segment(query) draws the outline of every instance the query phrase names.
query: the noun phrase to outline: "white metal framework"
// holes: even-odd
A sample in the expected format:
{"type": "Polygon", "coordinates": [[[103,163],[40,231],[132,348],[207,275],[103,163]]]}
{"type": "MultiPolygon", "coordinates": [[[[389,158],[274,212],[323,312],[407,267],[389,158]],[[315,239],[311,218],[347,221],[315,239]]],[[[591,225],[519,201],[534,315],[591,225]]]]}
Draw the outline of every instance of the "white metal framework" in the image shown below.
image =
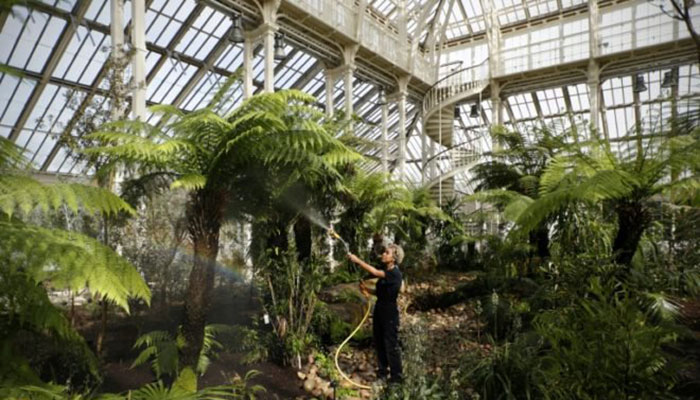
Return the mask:
{"type": "MultiPolygon", "coordinates": [[[[629,135],[696,105],[700,86],[696,48],[683,24],[668,17],[652,2],[640,0],[483,0],[182,0],[46,0],[1,11],[0,18],[0,62],[17,70],[21,75],[0,73],[0,133],[28,151],[35,167],[44,173],[85,174],[85,166],[74,160],[59,139],[62,134],[82,136],[80,116],[99,116],[107,107],[109,56],[115,43],[121,43],[134,60],[127,70],[133,100],[129,112],[148,121],[154,118],[143,106],[161,103],[173,104],[187,111],[203,106],[226,78],[241,68],[248,72],[225,108],[233,108],[249,93],[294,87],[317,96],[319,107],[354,112],[367,123],[357,126],[357,135],[380,143],[364,150],[371,159],[368,169],[387,168],[414,182],[430,182],[441,176],[454,178],[454,166],[465,166],[475,152],[486,152],[492,147],[487,127],[496,122],[523,131],[537,125],[592,126],[617,146],[626,146],[629,135]],[[233,16],[241,16],[246,35],[244,44],[230,41],[233,16]],[[275,33],[285,33],[284,59],[273,59],[275,33]],[[646,91],[635,90],[638,77],[644,80],[646,91]],[[670,73],[675,79],[669,84],[663,79],[670,73]],[[112,22],[122,13],[122,26],[112,22]]],[[[700,6],[693,7],[693,24],[700,25],[700,6]]],[[[455,189],[466,191],[470,189],[457,181],[455,189]]]]}

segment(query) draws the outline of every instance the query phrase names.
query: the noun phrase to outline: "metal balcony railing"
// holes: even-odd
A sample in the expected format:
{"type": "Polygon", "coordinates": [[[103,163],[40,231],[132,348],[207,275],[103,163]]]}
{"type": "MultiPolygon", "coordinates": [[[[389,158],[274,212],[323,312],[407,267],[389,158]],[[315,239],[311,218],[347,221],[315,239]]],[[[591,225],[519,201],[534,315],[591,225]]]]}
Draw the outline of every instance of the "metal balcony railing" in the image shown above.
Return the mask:
{"type": "Polygon", "coordinates": [[[460,99],[475,94],[477,94],[484,90],[488,84],[489,80],[488,58],[478,64],[457,70],[440,79],[427,91],[423,101],[423,115],[427,117],[436,111],[445,106],[456,102],[460,99]]]}

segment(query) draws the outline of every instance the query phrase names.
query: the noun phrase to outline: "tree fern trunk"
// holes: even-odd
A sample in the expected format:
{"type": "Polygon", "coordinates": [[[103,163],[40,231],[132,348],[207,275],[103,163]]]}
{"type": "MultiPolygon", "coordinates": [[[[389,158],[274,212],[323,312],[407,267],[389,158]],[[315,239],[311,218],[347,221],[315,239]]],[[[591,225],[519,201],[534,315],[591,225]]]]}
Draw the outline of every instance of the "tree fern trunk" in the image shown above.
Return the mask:
{"type": "Polygon", "coordinates": [[[649,222],[649,217],[648,213],[640,202],[625,200],[616,206],[616,211],[618,218],[618,230],[613,245],[613,253],[617,264],[629,267],[640,241],[641,237],[649,222]]]}
{"type": "Polygon", "coordinates": [[[534,243],[536,247],[538,256],[542,260],[550,256],[549,247],[549,230],[547,224],[543,224],[543,226],[539,227],[534,233],[534,243]]]}
{"type": "Polygon", "coordinates": [[[299,217],[294,225],[294,234],[296,247],[298,254],[298,261],[308,260],[310,258],[312,249],[312,237],[311,226],[307,218],[299,217]]]}
{"type": "Polygon", "coordinates": [[[188,227],[194,249],[194,264],[190,273],[185,302],[185,322],[183,326],[183,333],[187,344],[183,350],[182,365],[195,367],[202,347],[207,314],[210,306],[214,280],[216,258],[218,253],[219,235],[222,217],[220,208],[223,203],[219,197],[207,192],[199,192],[194,194],[188,209],[188,227]]]}

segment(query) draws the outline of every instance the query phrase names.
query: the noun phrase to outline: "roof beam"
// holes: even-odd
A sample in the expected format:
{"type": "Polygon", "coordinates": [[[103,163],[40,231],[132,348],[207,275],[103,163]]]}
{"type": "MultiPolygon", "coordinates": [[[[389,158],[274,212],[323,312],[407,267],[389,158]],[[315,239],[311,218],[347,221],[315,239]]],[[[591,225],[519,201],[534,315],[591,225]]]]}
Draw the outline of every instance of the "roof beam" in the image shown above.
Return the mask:
{"type": "Polygon", "coordinates": [[[439,2],[437,8],[436,6],[435,14],[429,23],[430,27],[427,34],[425,42],[427,49],[433,50],[435,42],[435,32],[436,26],[439,22],[440,12],[444,4],[444,0],[438,0],[439,2]]]}
{"type": "Polygon", "coordinates": [[[441,48],[446,38],[446,29],[449,24],[450,17],[454,8],[455,0],[450,0],[449,6],[448,7],[446,16],[444,21],[440,27],[440,31],[438,39],[438,48],[441,48]]]}
{"type": "Polygon", "coordinates": [[[17,121],[10,134],[9,139],[15,143],[22,129],[26,124],[28,119],[41,96],[55,69],[65,52],[79,26],[80,26],[85,14],[89,8],[90,2],[86,1],[76,3],[71,13],[75,18],[75,22],[69,19],[61,34],[57,43],[54,47],[42,71],[42,75],[40,81],[34,88],[17,121]]]}
{"type": "MultiPolygon", "coordinates": [[[[169,49],[174,49],[179,43],[205,8],[202,2],[197,2],[196,6],[188,16],[171,40],[168,46],[169,49]]],[[[150,83],[169,58],[166,54],[161,56],[156,64],[149,73],[147,77],[147,83],[150,83]]]]}
{"type": "Polygon", "coordinates": [[[457,3],[461,13],[462,13],[463,19],[464,22],[470,34],[474,33],[468,16],[463,4],[462,1],[458,1],[457,3]]]}
{"type": "MultiPolygon", "coordinates": [[[[62,135],[70,132],[83,114],[95,95],[99,91],[102,95],[106,95],[99,87],[100,84],[107,75],[109,71],[108,63],[104,63],[95,78],[90,89],[88,91],[86,96],[75,111],[73,115],[66,126],[63,130],[62,135]]],[[[53,161],[61,147],[61,145],[58,141],[53,147],[40,169],[42,171],[46,171],[53,161]]],[[[131,21],[125,26],[125,33],[130,31],[131,25],[131,21]]],[[[146,0],[146,9],[148,9],[153,0],[146,0]]],[[[51,14],[50,10],[42,10],[51,14]]]]}
{"type": "Polygon", "coordinates": [[[300,90],[304,88],[317,74],[323,70],[324,66],[322,62],[317,59],[315,63],[305,72],[302,75],[291,87],[300,90]]]}
{"type": "Polygon", "coordinates": [[[231,43],[228,39],[229,34],[232,29],[232,25],[220,39],[204,60],[204,64],[198,68],[197,72],[193,75],[180,92],[175,98],[172,103],[175,107],[179,107],[180,105],[187,97],[194,88],[206,74],[207,72],[211,71],[214,64],[219,58],[224,51],[231,43]]]}
{"type": "Polygon", "coordinates": [[[575,123],[572,104],[571,102],[570,95],[569,91],[567,86],[563,86],[562,89],[563,94],[567,112],[570,121],[571,127],[571,129],[577,129],[575,123]]]}
{"type": "Polygon", "coordinates": [[[542,125],[544,125],[544,118],[540,102],[536,92],[532,91],[531,94],[534,106],[539,120],[541,121],[542,125]]]}

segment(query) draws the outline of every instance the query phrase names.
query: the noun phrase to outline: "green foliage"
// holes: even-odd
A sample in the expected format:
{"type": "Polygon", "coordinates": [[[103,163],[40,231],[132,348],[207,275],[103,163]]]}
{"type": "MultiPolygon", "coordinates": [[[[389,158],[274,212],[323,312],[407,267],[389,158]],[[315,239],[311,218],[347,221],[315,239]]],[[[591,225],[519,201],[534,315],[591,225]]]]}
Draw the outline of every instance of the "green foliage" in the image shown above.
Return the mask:
{"type": "Polygon", "coordinates": [[[620,264],[629,265],[643,232],[654,218],[649,210],[652,197],[660,195],[674,195],[674,201],[683,202],[696,197],[699,184],[695,172],[700,166],[700,143],[697,139],[700,130],[695,130],[690,133],[670,138],[665,137],[650,141],[643,154],[638,154],[633,158],[613,152],[606,141],[597,141],[569,146],[567,152],[552,159],[541,178],[540,197],[526,208],[517,220],[518,232],[530,232],[547,218],[579,204],[591,206],[607,203],[617,216],[618,227],[612,250],[616,255],[616,261],[620,264]],[[669,169],[686,174],[683,178],[667,181],[669,169]]]}
{"type": "Polygon", "coordinates": [[[519,338],[514,342],[509,342],[499,345],[491,340],[491,351],[485,355],[473,354],[467,356],[461,369],[462,379],[471,384],[476,392],[484,399],[499,399],[508,400],[541,398],[542,394],[537,386],[541,379],[541,373],[537,367],[537,358],[541,344],[535,338],[524,336],[519,338]]]}
{"type": "Polygon", "coordinates": [[[426,350],[425,343],[425,328],[422,323],[407,326],[401,333],[401,341],[403,345],[402,358],[404,369],[404,375],[402,384],[390,384],[380,393],[379,398],[385,400],[410,400],[415,399],[438,400],[456,400],[460,398],[458,392],[442,384],[439,377],[427,375],[424,369],[424,359],[426,350]]]}
{"type": "Polygon", "coordinates": [[[268,252],[268,256],[265,260],[261,260],[256,272],[257,278],[264,293],[265,309],[269,313],[275,329],[275,333],[283,349],[283,359],[291,360],[307,351],[313,340],[311,333],[311,325],[318,301],[317,295],[320,290],[323,279],[323,269],[325,265],[325,261],[314,256],[307,260],[299,261],[294,246],[287,251],[278,255],[274,255],[268,252]]]}
{"type": "Polygon", "coordinates": [[[236,325],[232,327],[236,345],[236,349],[246,353],[241,361],[245,364],[249,364],[269,360],[273,342],[272,333],[263,332],[258,328],[257,324],[254,320],[253,328],[236,325]]]}
{"type": "Polygon", "coordinates": [[[92,292],[112,301],[127,311],[129,310],[128,300],[130,296],[150,301],[150,290],[134,267],[108,247],[96,240],[76,233],[53,229],[47,229],[12,221],[14,222],[0,222],[0,254],[4,257],[12,256],[13,262],[9,267],[11,271],[25,274],[38,282],[49,282],[51,287],[58,289],[69,289],[75,291],[88,287],[92,292]]]}
{"type": "MultiPolygon", "coordinates": [[[[120,121],[106,124],[86,137],[101,144],[97,147],[84,150],[89,155],[101,155],[134,172],[136,178],[128,184],[138,196],[149,192],[182,188],[188,192],[187,213],[187,226],[195,251],[193,272],[189,281],[184,332],[189,342],[183,354],[183,362],[195,364],[200,349],[204,326],[203,319],[209,305],[208,297],[214,282],[214,262],[218,253],[220,228],[227,219],[248,215],[280,228],[294,219],[281,206],[281,199],[294,188],[302,188],[339,177],[338,167],[362,158],[333,136],[334,123],[327,121],[323,112],[315,108],[316,99],[300,91],[287,90],[257,95],[247,99],[227,115],[220,113],[239,77],[234,75],[224,83],[207,106],[186,114],[172,106],[162,105],[154,107],[153,111],[162,115],[160,127],[137,121],[120,121]]],[[[295,347],[306,340],[302,335],[290,341],[295,347]]]]}
{"type": "MultiPolygon", "coordinates": [[[[159,380],[164,375],[174,376],[192,368],[187,367],[180,370],[180,353],[186,343],[184,336],[179,331],[174,339],[168,331],[153,331],[140,336],[136,341],[133,347],[134,349],[143,348],[132,364],[131,368],[150,362],[153,372],[159,380]]],[[[195,371],[201,376],[205,373],[212,361],[223,348],[222,344],[216,340],[216,336],[225,333],[229,333],[234,329],[230,326],[219,324],[210,324],[205,327],[205,336],[195,371]]]]}
{"type": "Polygon", "coordinates": [[[20,149],[4,137],[0,139],[0,257],[5,261],[0,273],[0,285],[2,289],[0,300],[0,345],[5,361],[0,368],[0,382],[40,384],[34,368],[27,360],[27,356],[15,348],[23,332],[65,341],[82,357],[67,356],[72,360],[83,360],[89,375],[97,375],[95,365],[83,340],[72,328],[62,313],[51,304],[46,293],[47,288],[78,291],[87,287],[91,292],[115,303],[129,312],[129,297],[150,301],[150,291],[134,267],[98,241],[76,232],[38,227],[30,222],[29,214],[78,213],[112,215],[118,212],[133,213],[133,208],[107,190],[74,184],[44,185],[32,179],[22,171],[28,164],[20,149]]]}
{"type": "Polygon", "coordinates": [[[552,399],[568,399],[573,396],[582,399],[611,398],[660,399],[674,398],[671,390],[676,382],[675,367],[662,347],[678,340],[677,332],[663,325],[654,324],[639,307],[638,303],[629,292],[602,283],[597,279],[592,279],[589,286],[589,296],[580,298],[573,306],[544,313],[535,319],[535,329],[545,340],[549,348],[540,363],[545,378],[541,383],[542,390],[552,399]]]}

